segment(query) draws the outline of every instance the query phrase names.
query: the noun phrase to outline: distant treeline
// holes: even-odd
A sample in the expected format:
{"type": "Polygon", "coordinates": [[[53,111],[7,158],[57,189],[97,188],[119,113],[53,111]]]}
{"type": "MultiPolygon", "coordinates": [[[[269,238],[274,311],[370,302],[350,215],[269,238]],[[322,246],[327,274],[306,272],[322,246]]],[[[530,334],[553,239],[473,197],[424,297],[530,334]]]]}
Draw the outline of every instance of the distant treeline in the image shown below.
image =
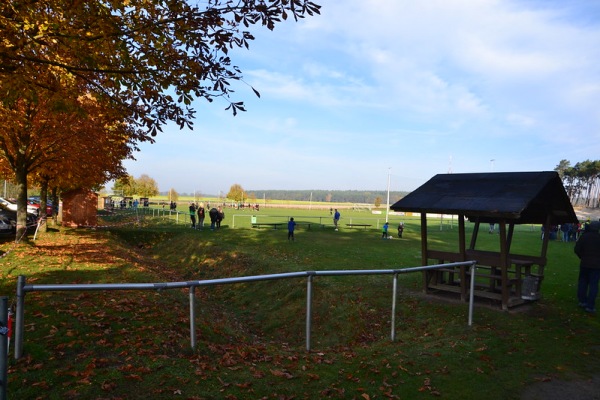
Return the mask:
{"type": "Polygon", "coordinates": [[[587,160],[579,162],[572,166],[570,160],[562,159],[555,168],[562,180],[566,191],[573,205],[581,205],[596,208],[600,207],[600,160],[587,160]]]}
{"type": "MultiPolygon", "coordinates": [[[[335,202],[364,203],[374,204],[378,198],[381,204],[385,204],[387,200],[387,191],[370,191],[348,190],[255,190],[247,190],[250,197],[254,196],[258,200],[264,199],[271,200],[306,201],[321,202],[335,202]]],[[[394,192],[390,191],[390,205],[403,197],[409,192],[394,192]]]]}
{"type": "MultiPolygon", "coordinates": [[[[259,201],[264,199],[268,200],[328,202],[337,203],[361,203],[374,204],[379,200],[380,204],[385,204],[387,200],[387,191],[371,191],[349,190],[244,190],[248,202],[259,201]]],[[[394,203],[410,193],[406,191],[390,191],[390,204],[394,203]]],[[[194,197],[195,193],[187,193],[177,193],[176,197],[182,196],[187,197],[194,197]]],[[[218,195],[202,194],[202,197],[219,197],[218,195]]],[[[168,196],[168,192],[160,192],[159,195],[168,196]]]]}

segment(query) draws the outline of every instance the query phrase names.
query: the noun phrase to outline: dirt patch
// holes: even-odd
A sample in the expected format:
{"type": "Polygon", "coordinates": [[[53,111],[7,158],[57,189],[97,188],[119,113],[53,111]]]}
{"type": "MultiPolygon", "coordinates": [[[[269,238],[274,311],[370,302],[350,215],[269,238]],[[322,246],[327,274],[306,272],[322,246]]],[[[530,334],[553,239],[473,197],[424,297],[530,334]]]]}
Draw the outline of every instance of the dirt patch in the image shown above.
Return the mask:
{"type": "Polygon", "coordinates": [[[574,210],[581,223],[589,218],[591,219],[589,220],[600,220],[600,209],[598,208],[590,208],[574,207],[574,210]]]}
{"type": "Polygon", "coordinates": [[[521,396],[521,400],[562,400],[566,399],[577,400],[600,400],[600,374],[588,379],[581,379],[569,381],[557,380],[541,381],[525,388],[521,396]]]}

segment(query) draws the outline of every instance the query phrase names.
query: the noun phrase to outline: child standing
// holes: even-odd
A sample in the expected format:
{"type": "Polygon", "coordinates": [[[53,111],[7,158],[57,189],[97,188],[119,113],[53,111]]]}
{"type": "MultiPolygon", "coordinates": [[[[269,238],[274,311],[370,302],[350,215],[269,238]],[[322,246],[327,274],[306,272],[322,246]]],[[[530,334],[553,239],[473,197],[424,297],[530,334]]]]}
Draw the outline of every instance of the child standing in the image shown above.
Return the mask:
{"type": "Polygon", "coordinates": [[[382,239],[387,239],[388,237],[388,231],[389,223],[387,222],[386,221],[382,228],[382,239]]]}
{"type": "Polygon", "coordinates": [[[291,217],[288,223],[288,241],[294,241],[294,232],[296,224],[293,217],[291,217]]]}
{"type": "Polygon", "coordinates": [[[401,238],[402,238],[402,236],[404,228],[404,224],[405,223],[401,222],[398,227],[398,237],[401,238]]]}

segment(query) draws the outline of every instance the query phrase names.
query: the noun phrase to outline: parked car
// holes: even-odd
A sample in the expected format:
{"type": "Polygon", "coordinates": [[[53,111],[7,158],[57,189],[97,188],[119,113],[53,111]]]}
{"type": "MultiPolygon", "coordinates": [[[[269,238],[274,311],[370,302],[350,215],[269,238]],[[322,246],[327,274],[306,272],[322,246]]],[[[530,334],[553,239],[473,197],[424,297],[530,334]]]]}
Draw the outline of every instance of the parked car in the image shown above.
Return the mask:
{"type": "Polygon", "coordinates": [[[10,219],[0,211],[0,236],[10,235],[11,234],[15,234],[16,230],[16,224],[14,225],[12,224],[10,219]]]}
{"type": "MultiPolygon", "coordinates": [[[[9,209],[6,205],[0,202],[0,233],[5,234],[16,234],[17,218],[17,211],[9,209]],[[8,225],[11,225],[9,230],[8,225]]],[[[37,215],[32,213],[27,213],[27,217],[26,223],[28,230],[33,230],[36,228],[37,220],[37,215]]]]}
{"type": "MultiPolygon", "coordinates": [[[[0,204],[4,204],[7,208],[16,212],[17,210],[17,206],[16,202],[0,197],[0,204]]],[[[27,212],[30,213],[37,215],[38,213],[38,207],[28,204],[27,207],[27,212]]]]}
{"type": "MultiPolygon", "coordinates": [[[[29,211],[29,206],[33,207],[36,209],[36,213],[39,217],[39,209],[40,205],[41,205],[39,200],[32,200],[31,198],[27,201],[28,205],[28,209],[29,211]]],[[[46,207],[46,216],[52,216],[53,214],[53,207],[51,203],[52,202],[47,202],[46,207]]]]}

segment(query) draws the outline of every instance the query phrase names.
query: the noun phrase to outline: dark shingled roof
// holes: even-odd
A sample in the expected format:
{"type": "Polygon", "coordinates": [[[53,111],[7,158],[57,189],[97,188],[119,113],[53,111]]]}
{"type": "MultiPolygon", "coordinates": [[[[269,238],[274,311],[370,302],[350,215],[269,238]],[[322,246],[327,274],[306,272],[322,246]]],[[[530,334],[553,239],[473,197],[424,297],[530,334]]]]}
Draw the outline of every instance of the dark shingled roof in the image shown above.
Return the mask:
{"type": "Polygon", "coordinates": [[[558,173],[553,171],[538,172],[469,173],[465,174],[439,174],[394,204],[390,208],[395,211],[463,215],[471,220],[479,218],[481,222],[495,222],[507,218],[507,222],[516,224],[535,223],[542,224],[546,222],[546,216],[551,215],[553,224],[570,223],[578,223],[577,218],[558,173]]]}

